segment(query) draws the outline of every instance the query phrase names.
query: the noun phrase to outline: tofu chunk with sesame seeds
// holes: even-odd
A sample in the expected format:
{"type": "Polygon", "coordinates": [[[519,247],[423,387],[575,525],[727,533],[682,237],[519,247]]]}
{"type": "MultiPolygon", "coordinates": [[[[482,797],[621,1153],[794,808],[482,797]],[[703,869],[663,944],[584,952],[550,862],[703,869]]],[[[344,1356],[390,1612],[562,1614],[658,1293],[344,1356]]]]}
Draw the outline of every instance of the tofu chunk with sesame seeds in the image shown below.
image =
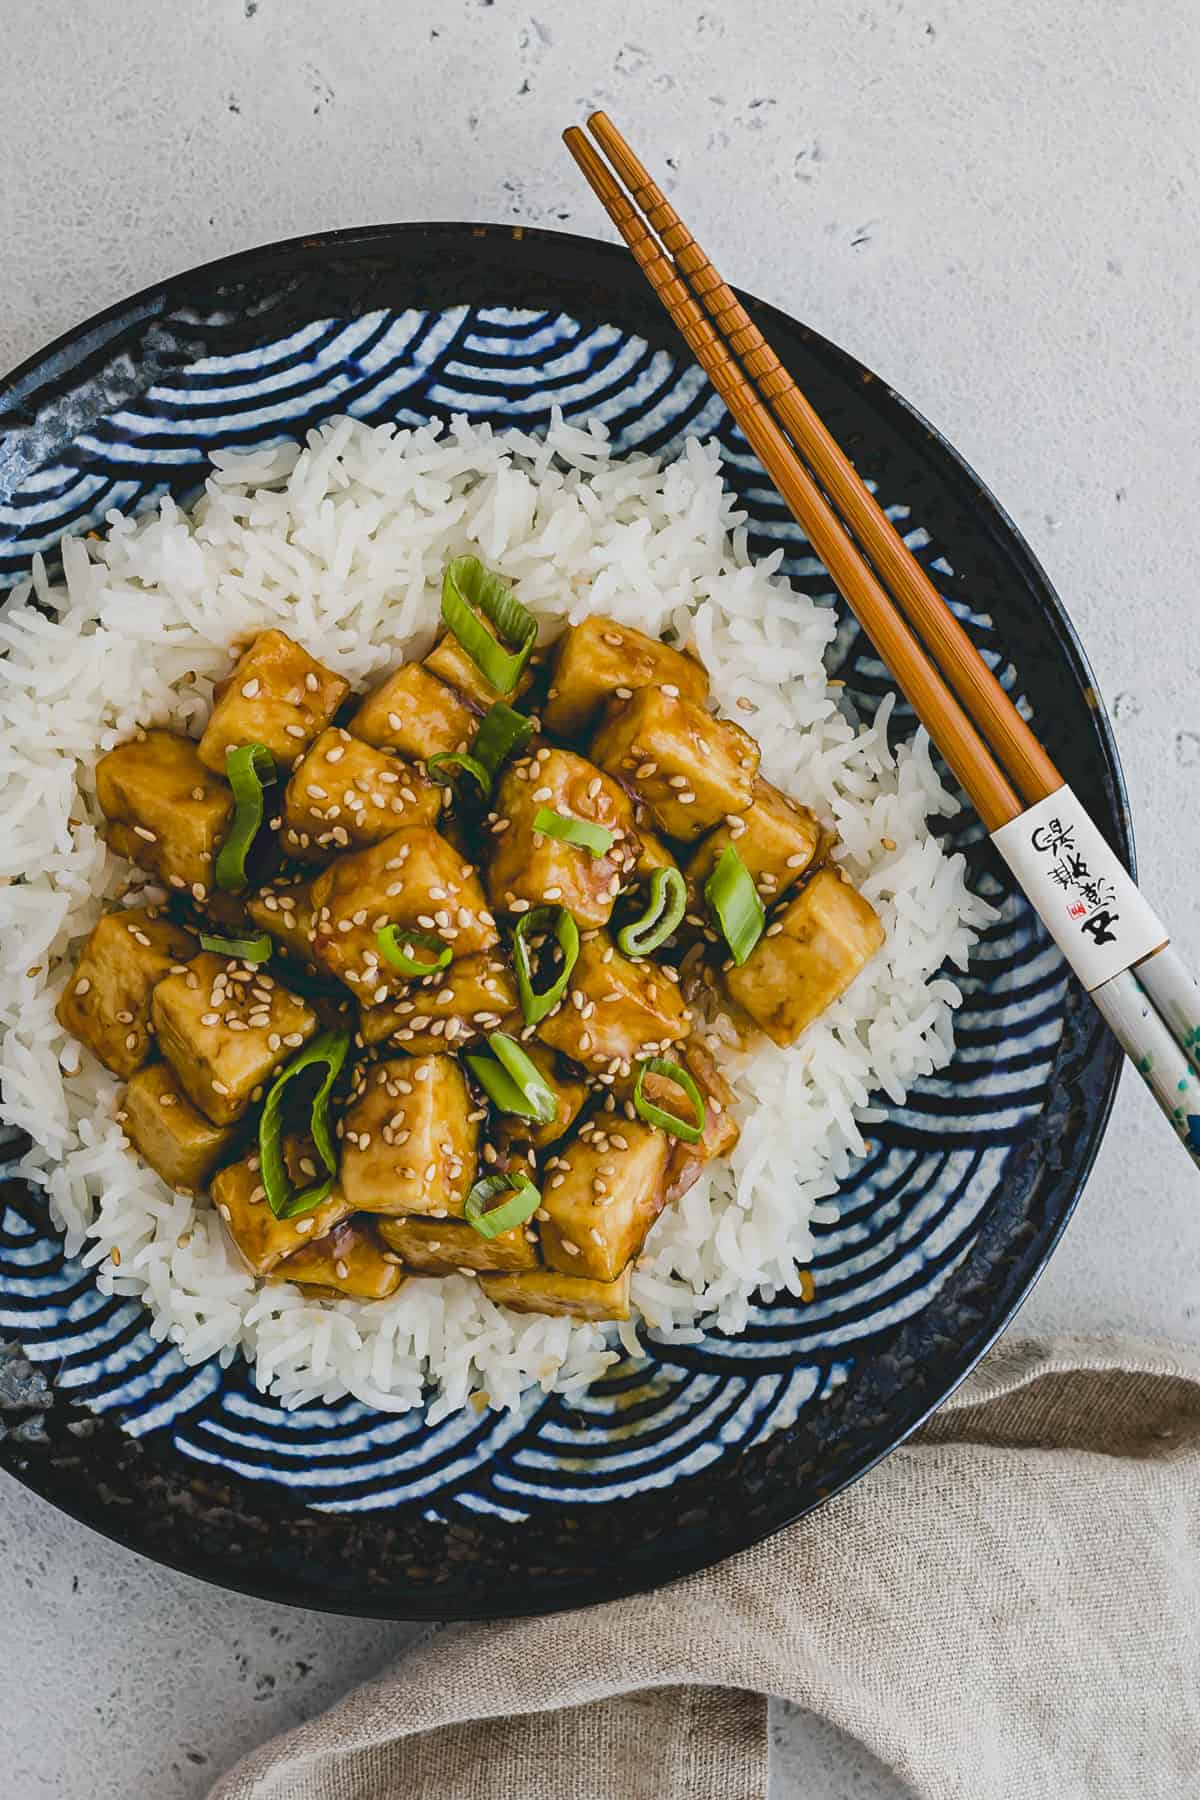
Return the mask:
{"type": "Polygon", "coordinates": [[[312,881],[281,881],[264,888],[246,900],[245,909],[248,916],[259,929],[267,932],[295,963],[315,969],[312,957],[313,916],[311,898],[312,881]]]}
{"type": "MultiPolygon", "coordinates": [[[[456,959],[488,951],[500,940],[474,868],[431,826],[402,827],[377,845],[340,857],[315,880],[311,891],[314,914],[313,957],[320,967],[349,985],[364,1004],[381,1005],[409,985],[409,979],[385,961],[378,945],[377,932],[387,925],[427,932],[445,942],[456,959]]],[[[432,960],[431,952],[417,953],[432,960]]]]}
{"type": "Polygon", "coordinates": [[[210,770],[224,775],[228,748],[255,742],[266,745],[281,770],[286,770],[328,724],[350,691],[350,684],[315,660],[303,647],[276,629],[261,631],[238,661],[230,676],[216,687],[214,708],[199,744],[199,758],[210,770]]]}
{"type": "Polygon", "coordinates": [[[215,855],[227,831],[235,805],[231,789],[200,762],[194,742],[171,732],[154,728],[105,754],[96,766],[97,797],[108,822],[105,835],[110,847],[163,879],[173,890],[189,890],[196,899],[203,899],[212,887],[215,855]]]}
{"type": "Polygon", "coordinates": [[[488,894],[495,912],[520,910],[545,903],[566,905],[582,928],[606,924],[622,884],[630,877],[638,851],[631,801],[623,790],[592,763],[570,751],[545,746],[510,765],[500,777],[493,805],[501,830],[493,828],[487,876],[488,894]],[[602,855],[534,829],[534,819],[542,808],[602,827],[613,835],[612,846],[602,855]]]}
{"type": "Polygon", "coordinates": [[[686,876],[699,892],[727,846],[732,843],[768,906],[799,881],[817,856],[823,838],[820,822],[812,812],[760,777],[753,783],[754,801],[746,811],[720,824],[700,841],[686,866],[686,876]]]}
{"type": "Polygon", "coordinates": [[[884,929],[873,907],[834,867],[820,869],[771,924],[742,967],[727,969],[724,978],[729,995],[777,1045],[791,1045],[806,1027],[843,993],[884,942],[884,929]]]}
{"type": "MultiPolygon", "coordinates": [[[[590,1089],[582,1076],[573,1072],[569,1063],[548,1047],[533,1040],[523,1042],[522,1047],[545,1080],[556,1100],[555,1117],[544,1124],[512,1115],[498,1115],[495,1125],[497,1139],[501,1144],[515,1147],[526,1145],[538,1150],[556,1142],[568,1132],[588,1102],[590,1089]]],[[[519,1035],[520,1027],[517,1023],[513,1034],[519,1035]]]]}
{"type": "Polygon", "coordinates": [[[184,1092],[214,1124],[223,1125],[237,1121],[260,1096],[271,1077],[317,1031],[318,1019],[313,1009],[260,969],[205,952],[192,960],[185,973],[170,973],[155,987],[150,1007],[161,1050],[174,1069],[184,1092]]]}
{"type": "MultiPolygon", "coordinates": [[[[312,1211],[291,1219],[276,1219],[268,1203],[256,1152],[222,1169],[211,1181],[210,1198],[231,1240],[250,1270],[259,1277],[269,1274],[282,1260],[314,1239],[321,1239],[350,1214],[350,1207],[338,1186],[312,1211]]],[[[302,1137],[286,1136],[283,1142],[285,1165],[294,1188],[310,1186],[314,1178],[306,1169],[315,1166],[304,1150],[311,1148],[302,1137]]]]}
{"type": "Polygon", "coordinates": [[[601,616],[592,616],[567,629],[557,641],[551,684],[542,715],[546,729],[562,737],[577,738],[585,734],[597,720],[607,700],[650,686],[672,688],[680,695],[703,706],[710,688],[707,673],[696,659],[632,627],[601,616]]]}
{"type": "Polygon", "coordinates": [[[627,1266],[614,1280],[606,1282],[565,1275],[555,1270],[545,1270],[482,1274],[479,1278],[480,1289],[496,1304],[520,1312],[572,1317],[593,1321],[624,1321],[630,1318],[631,1265],[627,1266]]]}
{"type": "Polygon", "coordinates": [[[348,722],[347,729],[356,737],[376,747],[393,749],[423,761],[435,754],[471,748],[480,720],[458,693],[417,662],[405,663],[366,698],[348,722]]]}
{"type": "Polygon", "coordinates": [[[752,804],[760,754],[757,742],[733,722],[715,717],[693,701],[653,687],[641,689],[624,703],[612,702],[591,744],[591,758],[618,780],[633,784],[660,828],[667,836],[691,842],[731,814],[741,814],[752,804]]]}
{"type": "Polygon", "coordinates": [[[77,965],[58,1002],[55,1014],[60,1024],[87,1047],[115,1074],[127,1079],[146,1062],[152,1051],[151,997],[156,984],[196,953],[195,939],[152,909],[128,909],[107,913],[98,922],[83,946],[77,965]]]}
{"type": "Polygon", "coordinates": [[[316,740],[294,769],[285,791],[280,844],[286,856],[302,862],[327,863],[345,851],[375,844],[403,825],[435,824],[442,807],[443,790],[410,764],[389,752],[378,750],[338,728],[328,728],[316,740]]]}
{"type": "Polygon", "coordinates": [[[371,1301],[389,1298],[401,1286],[405,1276],[393,1253],[384,1247],[370,1222],[351,1218],[335,1225],[324,1237],[308,1241],[274,1267],[268,1278],[274,1282],[289,1281],[319,1296],[332,1295],[371,1301]]]}
{"type": "Polygon", "coordinates": [[[192,1105],[180,1087],[170,1063],[153,1062],[130,1076],[122,1103],[122,1129],[144,1161],[172,1187],[193,1192],[201,1188],[218,1164],[232,1155],[237,1143],[238,1127],[214,1125],[192,1105]]]}
{"type": "Polygon", "coordinates": [[[463,1072],[454,1057],[432,1055],[420,1058],[398,1058],[362,1068],[342,1124],[342,1150],[339,1174],[342,1187],[355,1210],[399,1216],[414,1214],[463,1218],[466,1198],[475,1180],[478,1124],[463,1072]]]}
{"type": "MultiPolygon", "coordinates": [[[[532,684],[537,651],[526,663],[513,690],[503,694],[491,683],[463,648],[453,633],[446,631],[423,661],[425,670],[484,712],[500,699],[516,706],[518,697],[532,684]]],[[[489,620],[478,614],[480,624],[494,639],[497,633],[489,620]]]]}
{"type": "Polygon", "coordinates": [[[540,1243],[546,1265],[563,1273],[606,1282],[614,1280],[637,1254],[663,1207],[672,1140],[663,1132],[640,1122],[600,1117],[591,1121],[543,1167],[540,1243]]]}
{"type": "Polygon", "coordinates": [[[661,868],[673,869],[678,867],[677,860],[663,839],[640,822],[637,827],[637,834],[639,847],[638,858],[634,868],[634,874],[639,881],[648,882],[655,871],[661,868]]]}
{"type": "Polygon", "coordinates": [[[409,984],[398,997],[379,1006],[362,1006],[359,1027],[368,1046],[385,1042],[408,1055],[425,1055],[463,1047],[501,1025],[504,1018],[518,1006],[516,983],[506,962],[492,952],[455,960],[443,972],[409,984]]]}
{"type": "Polygon", "coordinates": [[[465,1270],[477,1272],[538,1269],[537,1232],[526,1224],[487,1240],[469,1225],[445,1220],[414,1218],[379,1218],[377,1228],[381,1239],[400,1259],[405,1271],[412,1274],[446,1276],[465,1270]]]}
{"type": "Polygon", "coordinates": [[[605,933],[598,933],[583,940],[565,1001],[537,1026],[538,1036],[546,1043],[593,1072],[619,1078],[628,1075],[639,1057],[669,1053],[669,1046],[688,1037],[690,1021],[673,972],[648,960],[634,961],[617,951],[605,933]]]}

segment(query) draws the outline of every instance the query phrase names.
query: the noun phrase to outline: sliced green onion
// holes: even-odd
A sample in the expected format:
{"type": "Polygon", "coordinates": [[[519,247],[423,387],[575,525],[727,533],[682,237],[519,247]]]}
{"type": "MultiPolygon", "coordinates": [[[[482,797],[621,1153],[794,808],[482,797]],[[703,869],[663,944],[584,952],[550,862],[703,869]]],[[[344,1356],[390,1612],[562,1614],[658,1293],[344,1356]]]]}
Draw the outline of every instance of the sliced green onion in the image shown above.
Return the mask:
{"type": "Polygon", "coordinates": [[[468,1053],[466,1061],[490,1099],[500,1110],[544,1124],[554,1119],[557,1113],[557,1101],[553,1091],[529,1056],[515,1039],[501,1032],[489,1033],[487,1040],[492,1057],[468,1053]]]}
{"type": "Polygon", "coordinates": [[[329,1121],[329,1098],[352,1041],[349,1033],[324,1032],[299,1053],[278,1076],[268,1094],[260,1117],[258,1138],[262,1181],[272,1213],[279,1219],[292,1219],[312,1210],[331,1193],[337,1167],[337,1158],[329,1121]],[[301,1073],[323,1064],[326,1071],[312,1099],[308,1129],[328,1176],[313,1187],[298,1191],[291,1190],[282,1149],[283,1104],[287,1088],[301,1073]]]}
{"type": "Polygon", "coordinates": [[[573,916],[567,908],[546,906],[535,908],[521,916],[514,929],[512,946],[514,967],[522,1012],[526,1023],[532,1026],[546,1017],[563,998],[580,950],[579,930],[573,916]],[[539,992],[534,989],[530,952],[527,940],[530,934],[552,929],[563,957],[563,966],[551,985],[539,992]]]}
{"type": "MultiPolygon", "coordinates": [[[[435,779],[439,779],[443,771],[457,770],[461,774],[469,775],[477,784],[483,797],[490,795],[492,780],[487,769],[475,756],[465,752],[450,751],[437,753],[427,759],[426,766],[428,773],[435,779]]],[[[447,774],[445,779],[452,782],[454,776],[447,774]]]]}
{"type": "Polygon", "coordinates": [[[679,870],[672,867],[659,867],[651,874],[649,903],[642,916],[619,931],[617,939],[620,950],[632,957],[644,957],[662,945],[683,919],[686,906],[686,884],[679,870]]]}
{"type": "Polygon", "coordinates": [[[606,828],[541,806],[533,818],[533,830],[590,851],[595,858],[605,855],[612,846],[614,836],[606,828]]]}
{"type": "Polygon", "coordinates": [[[440,752],[427,759],[426,768],[436,779],[442,771],[456,770],[473,778],[485,800],[490,796],[499,769],[508,757],[527,743],[533,732],[533,721],[499,701],[491,707],[480,724],[473,751],[469,753],[456,751],[440,752]]]}
{"type": "Polygon", "coordinates": [[[226,775],[234,794],[235,806],[233,820],[219,851],[215,867],[215,880],[218,887],[228,891],[239,891],[247,885],[246,859],[262,822],[263,814],[263,787],[274,782],[277,777],[274,759],[269,749],[260,742],[228,747],[226,754],[226,775]]]}
{"type": "Polygon", "coordinates": [[[733,845],[728,843],[705,885],[705,896],[716,916],[733,959],[739,967],[744,964],[762,935],[765,925],[765,912],[754,882],[733,845]]]}
{"type": "Polygon", "coordinates": [[[510,756],[524,749],[533,734],[533,721],[527,716],[516,711],[502,701],[492,705],[480,724],[473,749],[474,756],[489,774],[490,782],[494,782],[499,769],[510,756]]]}
{"type": "Polygon", "coordinates": [[[454,559],[444,571],[441,606],[442,618],[460,645],[488,681],[500,694],[510,694],[515,688],[536,641],[537,623],[502,578],[487,571],[476,557],[464,556],[454,559]],[[480,613],[495,627],[499,642],[483,624],[480,613]]]}
{"type": "Polygon", "coordinates": [[[686,1142],[696,1143],[702,1136],[706,1120],[705,1103],[698,1086],[688,1070],[678,1063],[662,1057],[650,1057],[640,1064],[634,1090],[634,1107],[639,1116],[646,1122],[686,1142]],[[643,1095],[643,1082],[647,1071],[659,1075],[671,1081],[682,1090],[693,1108],[695,1121],[691,1123],[655,1105],[643,1095]]]}
{"type": "Polygon", "coordinates": [[[472,1187],[465,1203],[465,1218],[478,1234],[487,1239],[492,1239],[525,1223],[541,1205],[541,1193],[523,1172],[493,1174],[483,1178],[472,1187]],[[500,1194],[512,1190],[512,1198],[497,1206],[489,1207],[488,1203],[500,1194]]]}
{"type": "Polygon", "coordinates": [[[425,931],[404,929],[391,924],[376,931],[376,942],[383,957],[391,967],[411,979],[436,974],[450,965],[453,955],[452,948],[436,935],[425,931]],[[408,945],[434,951],[436,956],[432,962],[423,961],[411,955],[408,945]]]}
{"type": "Polygon", "coordinates": [[[272,952],[272,941],[268,933],[262,931],[251,938],[231,938],[199,932],[199,942],[204,950],[234,959],[257,964],[268,960],[272,952]]]}

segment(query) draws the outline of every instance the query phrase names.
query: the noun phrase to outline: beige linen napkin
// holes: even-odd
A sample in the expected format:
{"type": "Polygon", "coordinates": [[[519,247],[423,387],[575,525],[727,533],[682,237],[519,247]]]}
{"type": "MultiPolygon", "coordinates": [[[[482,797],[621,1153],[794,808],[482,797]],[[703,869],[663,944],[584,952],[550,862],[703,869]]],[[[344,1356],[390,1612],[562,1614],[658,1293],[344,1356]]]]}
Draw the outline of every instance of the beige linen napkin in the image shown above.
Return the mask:
{"type": "Polygon", "coordinates": [[[325,1714],[258,1750],[216,1786],[211,1800],[681,1800],[751,1800],[767,1791],[766,1696],[782,1695],[856,1736],[924,1800],[1189,1800],[1200,1795],[1200,1354],[1141,1342],[1004,1342],[918,1437],[806,1521],[705,1573],[650,1595],[563,1616],[446,1628],[421,1643],[393,1670],[325,1714]]]}

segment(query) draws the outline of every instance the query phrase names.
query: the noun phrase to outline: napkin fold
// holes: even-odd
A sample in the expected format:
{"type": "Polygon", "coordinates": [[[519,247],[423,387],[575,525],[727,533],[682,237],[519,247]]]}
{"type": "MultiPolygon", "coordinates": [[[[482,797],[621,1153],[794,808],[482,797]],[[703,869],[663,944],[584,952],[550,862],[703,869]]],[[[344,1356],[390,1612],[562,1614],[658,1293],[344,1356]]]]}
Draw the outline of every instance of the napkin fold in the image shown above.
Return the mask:
{"type": "Polygon", "coordinates": [[[393,1669],[322,1715],[260,1748],[219,1782],[210,1800],[542,1800],[757,1800],[768,1791],[767,1697],[781,1695],[857,1737],[924,1800],[1181,1800],[1200,1794],[1200,1353],[1142,1341],[1005,1340],[923,1430],[865,1478],[801,1523],[708,1571],[654,1593],[568,1615],[436,1629],[393,1669]]]}

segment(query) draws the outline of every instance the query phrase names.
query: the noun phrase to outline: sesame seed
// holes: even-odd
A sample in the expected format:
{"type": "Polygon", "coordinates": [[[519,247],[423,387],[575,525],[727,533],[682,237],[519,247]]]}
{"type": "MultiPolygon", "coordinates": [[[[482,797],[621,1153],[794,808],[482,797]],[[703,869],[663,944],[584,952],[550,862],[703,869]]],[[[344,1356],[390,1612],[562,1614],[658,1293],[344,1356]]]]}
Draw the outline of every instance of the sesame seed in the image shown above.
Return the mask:
{"type": "Polygon", "coordinates": [[[308,691],[313,692],[318,691],[319,685],[318,676],[312,671],[308,671],[305,676],[305,685],[308,691]]]}
{"type": "Polygon", "coordinates": [[[135,825],[133,829],[136,835],[149,843],[153,843],[157,842],[157,834],[148,828],[140,825],[135,825]]]}
{"type": "Polygon", "coordinates": [[[88,977],[81,977],[75,984],[74,992],[81,997],[90,991],[92,983],[88,977]]]}
{"type": "MultiPolygon", "coordinates": [[[[799,868],[804,867],[808,859],[805,853],[797,853],[790,856],[786,859],[786,868],[799,868]]],[[[888,846],[885,839],[885,847],[894,847],[894,845],[888,846]]]]}
{"type": "Polygon", "coordinates": [[[293,738],[302,739],[306,736],[305,728],[297,724],[289,724],[284,727],[285,733],[293,738]]]}
{"type": "Polygon", "coordinates": [[[632,698],[632,689],[622,686],[615,689],[615,695],[618,699],[625,700],[632,698]]]}

